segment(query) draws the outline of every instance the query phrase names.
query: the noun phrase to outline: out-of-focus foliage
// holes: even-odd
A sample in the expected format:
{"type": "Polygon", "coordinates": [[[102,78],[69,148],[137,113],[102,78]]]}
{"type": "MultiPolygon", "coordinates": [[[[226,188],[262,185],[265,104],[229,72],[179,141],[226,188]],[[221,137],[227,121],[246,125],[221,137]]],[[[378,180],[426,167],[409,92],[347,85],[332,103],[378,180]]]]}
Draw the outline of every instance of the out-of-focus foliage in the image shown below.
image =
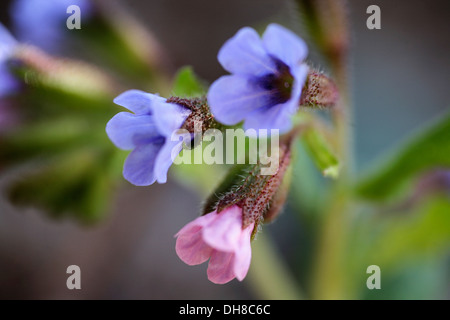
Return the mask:
{"type": "Polygon", "coordinates": [[[55,217],[70,216],[82,222],[95,222],[103,218],[109,207],[110,199],[120,179],[120,167],[123,162],[123,152],[114,147],[105,135],[104,123],[117,111],[111,102],[113,90],[107,77],[98,70],[86,64],[68,60],[60,60],[46,55],[36,49],[26,47],[22,60],[22,68],[15,70],[27,85],[19,96],[11,98],[12,102],[20,106],[20,123],[0,136],[1,145],[0,156],[2,166],[9,167],[21,166],[19,178],[11,178],[8,182],[7,193],[14,204],[29,206],[37,206],[55,217]],[[43,61],[48,70],[41,69],[43,61]],[[88,75],[88,81],[81,80],[88,75]]]}
{"type": "Polygon", "coordinates": [[[399,147],[400,150],[391,155],[389,160],[387,161],[373,173],[358,184],[358,194],[367,199],[381,201],[390,199],[413,178],[419,174],[431,169],[438,168],[446,168],[450,169],[450,115],[446,115],[436,123],[413,138],[403,147],[399,147]]]}
{"type": "Polygon", "coordinates": [[[321,131],[316,128],[307,127],[302,134],[302,140],[308,152],[314,161],[317,167],[325,177],[337,178],[339,174],[339,162],[336,156],[332,150],[330,144],[326,140],[324,136],[321,131]]]}
{"type": "Polygon", "coordinates": [[[349,247],[345,258],[347,270],[356,276],[352,281],[349,289],[356,290],[355,294],[362,294],[366,292],[365,281],[368,276],[365,272],[366,268],[371,265],[378,265],[382,271],[382,290],[369,294],[373,298],[391,298],[402,299],[437,298],[432,296],[442,289],[442,283],[436,282],[430,283],[425,287],[431,292],[422,292],[424,283],[422,278],[429,275],[428,268],[444,264],[443,258],[450,251],[450,198],[441,195],[425,199],[416,207],[408,212],[399,208],[390,212],[370,214],[366,210],[355,220],[349,240],[349,247]],[[385,279],[393,279],[414,270],[414,277],[399,279],[397,284],[391,283],[389,289],[385,287],[386,283],[385,279]],[[423,265],[421,261],[428,261],[431,263],[423,265]],[[395,297],[388,296],[395,293],[395,297]]]}

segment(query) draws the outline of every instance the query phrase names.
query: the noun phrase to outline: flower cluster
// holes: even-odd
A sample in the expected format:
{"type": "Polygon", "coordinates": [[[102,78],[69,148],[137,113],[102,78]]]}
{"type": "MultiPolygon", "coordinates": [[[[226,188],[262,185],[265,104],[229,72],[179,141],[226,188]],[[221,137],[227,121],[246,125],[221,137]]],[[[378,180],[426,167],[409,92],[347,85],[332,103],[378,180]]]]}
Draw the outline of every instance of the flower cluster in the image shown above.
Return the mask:
{"type": "Polygon", "coordinates": [[[276,24],[270,24],[260,39],[255,30],[247,27],[242,29],[219,50],[218,59],[224,68],[232,74],[220,78],[210,86],[206,99],[188,99],[173,97],[166,99],[156,95],[136,90],[127,91],[116,98],[115,103],[128,109],[132,112],[122,112],[113,117],[106,126],[107,135],[118,148],[132,151],[125,162],[123,173],[126,180],[140,186],[166,182],[168,169],[182,148],[183,141],[172,139],[182,128],[192,132],[194,120],[207,120],[208,125],[201,128],[214,127],[215,121],[224,125],[236,125],[242,122],[245,129],[275,129],[287,135],[281,140],[279,152],[280,159],[278,170],[271,176],[262,175],[260,162],[239,173],[231,171],[226,181],[235,181],[229,185],[220,187],[213,195],[202,215],[181,229],[176,235],[176,251],[181,260],[190,265],[201,264],[209,259],[208,276],[210,281],[220,284],[226,283],[234,279],[242,280],[248,272],[251,258],[251,241],[261,221],[272,219],[279,213],[286,197],[283,187],[283,179],[290,162],[290,145],[296,130],[291,130],[291,117],[298,109],[302,101],[309,105],[325,102],[329,104],[333,102],[334,86],[331,90],[320,86],[327,83],[324,76],[309,72],[309,67],[304,63],[307,53],[307,45],[292,32],[276,24]],[[305,86],[307,75],[311,75],[312,92],[305,86]],[[323,94],[319,98],[317,92],[323,94]]]}

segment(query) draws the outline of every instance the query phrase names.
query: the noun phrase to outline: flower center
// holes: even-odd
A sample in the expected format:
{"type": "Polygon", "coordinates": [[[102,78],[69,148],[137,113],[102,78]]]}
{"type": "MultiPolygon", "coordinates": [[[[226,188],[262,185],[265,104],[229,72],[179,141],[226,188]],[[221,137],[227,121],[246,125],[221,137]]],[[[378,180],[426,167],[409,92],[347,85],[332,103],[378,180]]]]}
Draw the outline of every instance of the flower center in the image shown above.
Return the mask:
{"type": "Polygon", "coordinates": [[[272,92],[271,96],[270,101],[271,106],[277,104],[284,103],[290,99],[294,82],[294,78],[291,73],[289,68],[286,64],[279,60],[273,57],[277,69],[277,73],[268,74],[259,79],[259,83],[261,87],[267,90],[272,92]]]}

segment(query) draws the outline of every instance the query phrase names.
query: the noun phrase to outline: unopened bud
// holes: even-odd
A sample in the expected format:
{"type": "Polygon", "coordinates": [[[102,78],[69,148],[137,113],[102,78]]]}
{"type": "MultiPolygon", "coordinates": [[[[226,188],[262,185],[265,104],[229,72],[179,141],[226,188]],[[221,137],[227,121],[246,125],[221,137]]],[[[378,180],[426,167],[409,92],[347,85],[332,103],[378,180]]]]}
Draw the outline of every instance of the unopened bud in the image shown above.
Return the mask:
{"type": "Polygon", "coordinates": [[[300,100],[300,105],[307,107],[331,107],[335,105],[339,99],[339,95],[337,87],[335,83],[328,77],[324,74],[310,69],[307,78],[300,100]]]}

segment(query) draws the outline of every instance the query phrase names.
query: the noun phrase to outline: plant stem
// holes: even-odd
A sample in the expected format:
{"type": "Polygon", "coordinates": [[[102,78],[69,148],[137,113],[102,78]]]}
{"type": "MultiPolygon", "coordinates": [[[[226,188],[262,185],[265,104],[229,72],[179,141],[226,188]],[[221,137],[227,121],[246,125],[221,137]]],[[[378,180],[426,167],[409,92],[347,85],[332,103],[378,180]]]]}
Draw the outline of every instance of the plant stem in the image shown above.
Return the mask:
{"type": "Polygon", "coordinates": [[[303,299],[303,294],[292,274],[287,268],[282,259],[277,252],[270,237],[265,233],[259,233],[252,246],[252,261],[248,276],[248,280],[250,280],[252,289],[259,298],[271,300],[299,300],[303,299]]]}
{"type": "Polygon", "coordinates": [[[349,82],[347,68],[347,60],[346,49],[341,54],[330,58],[330,62],[340,94],[340,98],[333,113],[333,118],[336,134],[338,152],[341,165],[340,176],[334,186],[332,199],[327,211],[323,217],[318,241],[317,252],[314,268],[314,275],[312,285],[312,299],[348,299],[348,280],[346,274],[344,257],[347,243],[347,238],[352,208],[351,195],[349,188],[353,173],[353,160],[351,122],[351,104],[349,90],[349,82]]]}

